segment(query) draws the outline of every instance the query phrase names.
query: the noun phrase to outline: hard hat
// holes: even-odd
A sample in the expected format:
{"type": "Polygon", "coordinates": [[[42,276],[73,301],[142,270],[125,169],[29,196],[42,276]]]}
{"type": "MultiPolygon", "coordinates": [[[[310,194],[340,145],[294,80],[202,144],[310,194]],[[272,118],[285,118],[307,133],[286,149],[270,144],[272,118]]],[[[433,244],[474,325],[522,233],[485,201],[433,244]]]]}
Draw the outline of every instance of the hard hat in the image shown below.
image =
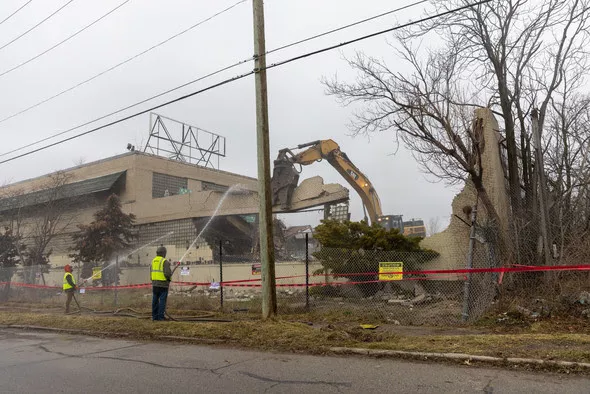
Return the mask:
{"type": "Polygon", "coordinates": [[[72,267],[68,264],[67,263],[64,267],[64,271],[67,272],[72,272],[72,267]]]}
{"type": "Polygon", "coordinates": [[[166,257],[167,252],[166,248],[162,245],[157,248],[156,253],[157,255],[162,257],[166,257]]]}

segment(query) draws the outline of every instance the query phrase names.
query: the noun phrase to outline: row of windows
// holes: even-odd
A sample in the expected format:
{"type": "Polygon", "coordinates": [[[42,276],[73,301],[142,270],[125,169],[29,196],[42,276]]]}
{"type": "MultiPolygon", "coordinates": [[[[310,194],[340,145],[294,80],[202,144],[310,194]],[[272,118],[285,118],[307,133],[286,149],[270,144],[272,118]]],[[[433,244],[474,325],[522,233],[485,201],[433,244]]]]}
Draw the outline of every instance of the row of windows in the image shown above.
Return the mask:
{"type": "MultiPolygon", "coordinates": [[[[152,198],[160,198],[177,195],[187,194],[191,192],[188,188],[188,178],[180,177],[164,174],[154,172],[152,178],[152,198]]],[[[228,186],[202,181],[202,191],[215,191],[224,192],[228,190],[228,186]]]]}
{"type": "MultiPolygon", "coordinates": [[[[197,235],[197,230],[191,218],[170,221],[146,224],[137,226],[137,232],[138,236],[136,242],[138,246],[144,245],[148,243],[161,244],[172,244],[178,247],[189,247],[195,239],[197,235]],[[154,242],[161,237],[161,242],[154,242]]],[[[197,246],[206,246],[206,242],[200,239],[197,246]]]]}

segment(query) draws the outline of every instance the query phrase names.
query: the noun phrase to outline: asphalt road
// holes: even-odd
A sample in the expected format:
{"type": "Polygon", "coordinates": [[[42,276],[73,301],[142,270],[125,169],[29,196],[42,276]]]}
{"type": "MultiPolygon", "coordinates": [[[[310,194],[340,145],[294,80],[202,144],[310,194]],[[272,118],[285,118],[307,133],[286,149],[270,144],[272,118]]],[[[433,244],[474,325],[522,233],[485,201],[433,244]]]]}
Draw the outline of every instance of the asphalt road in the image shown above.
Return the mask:
{"type": "Polygon", "coordinates": [[[397,360],[348,357],[319,357],[303,355],[265,353],[214,347],[104,339],[89,337],[28,331],[0,330],[0,393],[7,393],[263,393],[328,393],[332,392],[351,393],[392,392],[398,393],[590,393],[590,379],[584,377],[520,372],[397,360]]]}

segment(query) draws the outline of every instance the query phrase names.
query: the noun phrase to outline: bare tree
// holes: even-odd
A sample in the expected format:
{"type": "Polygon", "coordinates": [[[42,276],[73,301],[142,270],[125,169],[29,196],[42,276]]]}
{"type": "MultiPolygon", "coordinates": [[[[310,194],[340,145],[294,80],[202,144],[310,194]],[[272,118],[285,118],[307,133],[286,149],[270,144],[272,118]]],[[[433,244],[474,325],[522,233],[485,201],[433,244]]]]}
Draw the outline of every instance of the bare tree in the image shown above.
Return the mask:
{"type": "Polygon", "coordinates": [[[435,217],[431,217],[428,222],[427,231],[428,236],[431,236],[440,232],[441,230],[440,216],[435,216],[435,217]]]}
{"type": "Polygon", "coordinates": [[[74,165],[79,166],[81,166],[86,163],[86,158],[84,156],[80,156],[80,157],[74,160],[74,165]]]}
{"type": "MultiPolygon", "coordinates": [[[[553,127],[545,128],[545,124],[552,124],[555,113],[552,107],[555,98],[564,92],[570,95],[582,86],[580,82],[588,72],[587,55],[590,0],[493,0],[487,3],[465,9],[446,18],[416,25],[397,34],[398,44],[394,49],[402,60],[411,66],[412,72],[404,74],[391,70],[384,61],[359,53],[347,62],[359,73],[354,83],[335,80],[325,81],[329,92],[346,105],[355,102],[363,104],[363,111],[356,116],[351,129],[356,133],[368,133],[378,131],[394,131],[428,172],[449,181],[471,178],[484,206],[493,219],[495,214],[482,181],[483,168],[479,156],[482,145],[477,127],[470,124],[472,108],[487,107],[499,115],[504,139],[501,143],[505,148],[514,233],[517,245],[523,225],[531,231],[530,238],[535,243],[539,225],[530,219],[538,214],[539,185],[534,172],[544,172],[547,168],[537,168],[532,158],[530,113],[537,108],[545,147],[555,131],[553,127]],[[442,42],[439,49],[420,47],[431,38],[435,44],[442,42]]],[[[444,2],[432,1],[433,14],[469,4],[469,0],[450,0],[444,2]]]]}
{"type": "Polygon", "coordinates": [[[365,105],[365,110],[357,114],[351,128],[355,134],[385,131],[392,131],[411,151],[424,170],[452,184],[471,179],[480,198],[489,215],[497,219],[497,213],[484,186],[481,156],[484,146],[481,120],[473,123],[472,106],[466,105],[462,89],[456,77],[457,59],[455,53],[431,52],[424,63],[418,59],[415,48],[402,41],[402,49],[398,52],[415,70],[410,77],[391,71],[383,62],[360,53],[348,61],[350,66],[360,74],[354,84],[333,80],[324,81],[330,94],[335,95],[344,105],[362,101],[365,105]]]}
{"type": "Polygon", "coordinates": [[[48,255],[52,252],[46,248],[57,234],[64,232],[67,227],[71,224],[73,217],[66,214],[72,202],[66,192],[66,186],[71,176],[62,172],[58,172],[49,176],[47,183],[39,190],[43,192],[40,203],[35,205],[35,217],[31,223],[29,236],[32,242],[29,258],[28,265],[40,265],[47,264],[48,255]]]}
{"type": "MultiPolygon", "coordinates": [[[[540,0],[496,0],[460,11],[443,20],[438,19],[406,31],[401,36],[401,40],[408,40],[434,33],[445,42],[446,47],[457,53],[458,65],[474,91],[489,97],[488,102],[492,109],[497,109],[503,122],[508,165],[508,174],[513,210],[518,211],[521,206],[521,186],[529,193],[528,199],[530,203],[532,190],[529,115],[533,107],[539,106],[539,123],[542,131],[552,97],[568,75],[579,75],[588,70],[585,58],[587,53],[589,0],[540,0]]],[[[433,1],[434,12],[447,11],[456,7],[469,4],[469,0],[451,0],[446,2],[433,1]]]]}

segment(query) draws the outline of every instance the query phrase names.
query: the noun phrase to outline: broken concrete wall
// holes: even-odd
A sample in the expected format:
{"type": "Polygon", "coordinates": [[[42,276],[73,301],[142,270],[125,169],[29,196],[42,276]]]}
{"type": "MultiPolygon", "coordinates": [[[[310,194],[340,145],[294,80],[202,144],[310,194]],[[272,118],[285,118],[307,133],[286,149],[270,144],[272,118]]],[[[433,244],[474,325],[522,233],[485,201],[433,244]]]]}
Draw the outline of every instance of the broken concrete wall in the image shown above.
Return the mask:
{"type": "MultiPolygon", "coordinates": [[[[423,247],[435,250],[441,255],[428,264],[428,269],[456,269],[465,267],[469,243],[470,227],[470,217],[462,211],[465,206],[474,206],[477,202],[476,191],[472,182],[468,180],[460,193],[455,196],[452,203],[452,214],[449,226],[443,231],[425,239],[420,243],[423,247]]],[[[483,183],[500,219],[497,229],[505,234],[508,230],[510,210],[509,199],[500,150],[500,136],[498,132],[498,123],[489,109],[482,108],[475,111],[475,119],[482,121],[483,150],[482,154],[483,174],[483,183]]],[[[489,250],[476,241],[478,245],[474,259],[474,267],[490,266],[489,250]]],[[[478,223],[486,223],[489,219],[487,213],[480,202],[478,209],[478,223]]]]}

